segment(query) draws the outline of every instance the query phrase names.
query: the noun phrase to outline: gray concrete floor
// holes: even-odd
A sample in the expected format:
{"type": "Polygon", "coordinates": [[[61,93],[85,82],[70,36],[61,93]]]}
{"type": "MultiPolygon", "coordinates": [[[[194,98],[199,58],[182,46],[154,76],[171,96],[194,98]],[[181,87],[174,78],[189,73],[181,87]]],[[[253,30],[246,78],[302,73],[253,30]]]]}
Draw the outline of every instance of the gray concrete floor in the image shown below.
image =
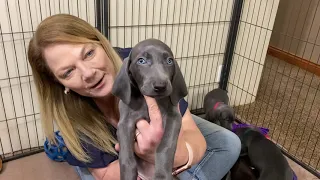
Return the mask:
{"type": "Polygon", "coordinates": [[[53,161],[47,157],[45,153],[41,153],[29,156],[15,160],[4,163],[3,169],[0,175],[0,180],[80,180],[74,169],[65,162],[57,162],[53,161]]]}

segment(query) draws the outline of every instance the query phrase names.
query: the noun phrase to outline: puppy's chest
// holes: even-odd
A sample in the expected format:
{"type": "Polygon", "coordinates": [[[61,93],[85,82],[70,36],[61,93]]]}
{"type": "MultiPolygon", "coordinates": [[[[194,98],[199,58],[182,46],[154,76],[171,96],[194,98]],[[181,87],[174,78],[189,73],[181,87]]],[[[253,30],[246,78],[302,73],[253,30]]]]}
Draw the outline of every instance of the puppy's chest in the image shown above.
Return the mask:
{"type": "MultiPolygon", "coordinates": [[[[177,107],[172,106],[170,103],[171,102],[161,101],[157,101],[157,104],[159,108],[162,118],[163,121],[166,121],[169,117],[169,119],[175,117],[179,114],[177,107]]],[[[139,106],[135,106],[135,107],[130,109],[129,112],[129,117],[130,117],[136,120],[136,121],[140,119],[144,119],[150,122],[149,110],[147,105],[148,104],[144,103],[139,106]]]]}
{"type": "Polygon", "coordinates": [[[140,119],[144,119],[148,121],[149,123],[150,121],[150,117],[148,111],[148,107],[145,103],[143,104],[139,107],[135,107],[134,109],[130,109],[129,112],[129,117],[134,118],[136,121],[140,119]]]}

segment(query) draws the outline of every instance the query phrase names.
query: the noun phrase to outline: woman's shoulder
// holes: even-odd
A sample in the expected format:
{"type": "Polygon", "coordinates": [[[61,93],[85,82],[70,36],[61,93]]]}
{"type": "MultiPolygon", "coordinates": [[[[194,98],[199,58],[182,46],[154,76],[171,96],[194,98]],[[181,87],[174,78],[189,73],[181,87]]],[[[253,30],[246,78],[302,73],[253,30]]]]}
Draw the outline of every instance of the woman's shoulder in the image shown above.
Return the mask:
{"type": "Polygon", "coordinates": [[[183,116],[185,113],[188,107],[188,102],[184,99],[182,98],[179,102],[179,106],[181,115],[183,116]]]}
{"type": "MultiPolygon", "coordinates": [[[[91,162],[83,162],[79,160],[78,160],[69,150],[65,157],[65,161],[69,164],[73,166],[76,166],[90,168],[101,168],[105,167],[112,162],[118,159],[118,156],[104,151],[98,148],[91,143],[90,144],[90,140],[86,138],[87,140],[88,141],[83,141],[85,140],[81,139],[81,144],[83,149],[87,155],[91,158],[91,162]]],[[[116,130],[113,126],[109,125],[111,126],[107,126],[112,135],[112,136],[116,137],[116,130]]]]}
{"type": "Polygon", "coordinates": [[[67,153],[65,157],[65,161],[69,164],[73,166],[76,166],[90,168],[101,168],[105,167],[112,162],[118,159],[118,156],[110,154],[99,149],[92,145],[93,144],[85,143],[83,142],[84,149],[91,159],[91,161],[86,163],[87,162],[84,162],[80,161],[73,156],[70,152],[67,153]]]}

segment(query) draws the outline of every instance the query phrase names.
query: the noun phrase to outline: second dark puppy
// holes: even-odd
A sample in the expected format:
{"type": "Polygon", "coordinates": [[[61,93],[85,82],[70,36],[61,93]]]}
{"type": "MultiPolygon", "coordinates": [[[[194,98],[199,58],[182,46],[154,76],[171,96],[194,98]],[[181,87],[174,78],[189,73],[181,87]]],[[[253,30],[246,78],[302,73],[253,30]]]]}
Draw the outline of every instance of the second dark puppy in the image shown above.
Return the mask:
{"type": "Polygon", "coordinates": [[[229,105],[229,98],[226,91],[218,88],[207,93],[204,99],[204,103],[203,107],[205,112],[205,119],[211,122],[221,126],[227,129],[232,130],[232,124],[234,121],[234,111],[229,105]]]}
{"type": "Polygon", "coordinates": [[[243,128],[239,128],[235,130],[235,132],[241,140],[242,146],[241,150],[241,154],[247,154],[250,160],[250,165],[254,167],[259,173],[258,180],[294,180],[294,173],[284,156],[278,147],[271,141],[264,136],[257,128],[249,127],[245,127],[243,128]]]}
{"type": "MultiPolygon", "coordinates": [[[[217,88],[218,89],[214,89],[207,93],[204,99],[204,105],[203,107],[205,111],[205,119],[220,126],[232,131],[232,123],[234,122],[235,118],[234,111],[229,105],[229,98],[227,92],[221,89],[217,88]]],[[[230,171],[230,176],[226,175],[226,177],[224,177],[224,180],[256,180],[256,178],[251,169],[249,165],[249,163],[246,157],[239,157],[239,158],[230,171]]]]}

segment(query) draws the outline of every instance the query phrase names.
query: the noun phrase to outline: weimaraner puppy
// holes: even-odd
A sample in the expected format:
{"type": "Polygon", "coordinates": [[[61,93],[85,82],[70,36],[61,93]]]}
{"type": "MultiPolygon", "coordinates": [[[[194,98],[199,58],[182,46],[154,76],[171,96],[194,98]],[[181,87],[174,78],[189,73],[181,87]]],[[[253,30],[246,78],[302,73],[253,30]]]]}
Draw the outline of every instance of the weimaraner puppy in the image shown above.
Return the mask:
{"type": "Polygon", "coordinates": [[[162,115],[162,122],[164,130],[164,134],[160,143],[156,151],[155,160],[155,169],[153,179],[160,180],[169,180],[173,179],[172,171],[178,136],[180,131],[182,121],[182,117],[177,107],[179,100],[186,96],[188,92],[183,76],[171,50],[166,44],[159,40],[155,39],[148,39],[140,42],[133,47],[128,57],[124,59],[123,64],[119,73],[116,78],[111,92],[120,99],[119,109],[120,113],[120,118],[117,130],[117,136],[121,149],[119,153],[121,180],[136,180],[138,175],[137,170],[137,158],[134,153],[134,143],[136,126],[136,122],[140,119],[145,119],[150,122],[147,106],[143,95],[149,96],[155,98],[162,115]]]}
{"type": "Polygon", "coordinates": [[[205,119],[211,122],[221,126],[231,131],[232,131],[232,124],[235,120],[234,110],[229,106],[229,99],[228,95],[226,91],[219,88],[215,89],[214,89],[206,94],[204,100],[203,107],[205,111],[205,119]]]}

